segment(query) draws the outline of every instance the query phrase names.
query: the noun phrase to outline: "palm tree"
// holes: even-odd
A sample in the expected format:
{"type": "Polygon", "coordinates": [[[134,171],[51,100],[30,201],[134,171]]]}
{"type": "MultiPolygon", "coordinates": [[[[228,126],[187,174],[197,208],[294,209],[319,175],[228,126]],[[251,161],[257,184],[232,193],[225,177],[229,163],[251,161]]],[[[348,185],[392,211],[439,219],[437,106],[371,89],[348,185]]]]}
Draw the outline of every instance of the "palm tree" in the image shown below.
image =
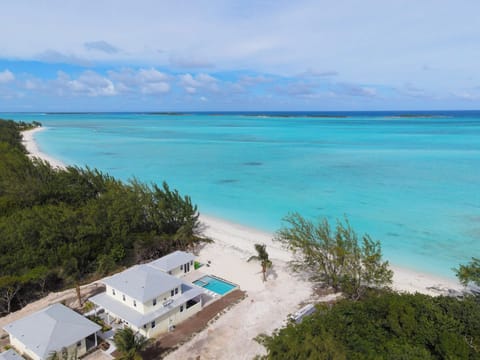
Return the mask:
{"type": "Polygon", "coordinates": [[[255,244],[255,249],[258,255],[252,256],[246,261],[250,262],[252,260],[260,261],[262,268],[263,279],[264,283],[267,280],[266,275],[267,269],[271,267],[272,263],[266,250],[266,245],[264,244],[255,244]]]}
{"type": "Polygon", "coordinates": [[[122,354],[121,360],[135,360],[142,359],[140,352],[145,349],[149,342],[149,340],[140,334],[136,333],[130,328],[126,327],[126,328],[117,330],[114,336],[113,340],[117,348],[122,354]]]}

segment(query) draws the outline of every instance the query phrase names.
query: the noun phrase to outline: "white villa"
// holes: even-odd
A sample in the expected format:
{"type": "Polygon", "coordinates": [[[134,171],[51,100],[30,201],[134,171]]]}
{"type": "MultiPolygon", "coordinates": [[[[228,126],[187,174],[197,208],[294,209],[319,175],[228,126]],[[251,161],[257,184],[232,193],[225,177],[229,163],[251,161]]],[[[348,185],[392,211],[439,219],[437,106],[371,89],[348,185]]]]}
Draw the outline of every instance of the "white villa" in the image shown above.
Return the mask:
{"type": "MultiPolygon", "coordinates": [[[[19,353],[24,354],[35,360],[44,360],[48,358],[52,352],[59,352],[64,348],[68,350],[69,356],[76,355],[81,356],[91,349],[97,346],[97,338],[96,334],[101,328],[101,327],[79,314],[65,306],[60,304],[54,304],[44,309],[6,325],[4,329],[9,335],[11,344],[19,353]]],[[[7,359],[14,359],[17,355],[10,353],[2,356],[7,359]]]]}
{"type": "Polygon", "coordinates": [[[194,255],[185,252],[177,251],[147,264],[134,266],[122,272],[101,280],[106,286],[106,291],[89,299],[94,304],[104,309],[109,318],[111,317],[147,337],[152,337],[160,333],[168,331],[177,324],[201,310],[203,289],[180,279],[184,275],[194,269],[194,255]]]}

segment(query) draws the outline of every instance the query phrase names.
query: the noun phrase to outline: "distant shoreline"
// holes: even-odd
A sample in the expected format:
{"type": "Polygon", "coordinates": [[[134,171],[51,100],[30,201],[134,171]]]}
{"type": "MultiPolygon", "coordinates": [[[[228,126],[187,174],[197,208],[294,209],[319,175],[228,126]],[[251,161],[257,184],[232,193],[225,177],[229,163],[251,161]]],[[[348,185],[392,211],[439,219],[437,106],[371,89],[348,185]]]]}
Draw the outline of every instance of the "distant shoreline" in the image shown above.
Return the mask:
{"type": "MultiPolygon", "coordinates": [[[[255,243],[265,243],[272,259],[276,259],[282,261],[287,261],[291,259],[291,254],[286,250],[282,248],[280,244],[272,240],[273,234],[242,225],[206,215],[201,215],[200,220],[205,225],[204,234],[223,246],[227,248],[232,248],[239,249],[246,252],[251,252],[255,243]]],[[[416,271],[407,268],[391,265],[394,275],[392,288],[397,291],[416,292],[433,295],[447,294],[450,289],[457,290],[461,290],[462,286],[457,282],[443,277],[416,271]]],[[[64,168],[68,165],[41,151],[36,142],[34,135],[39,132],[46,129],[41,127],[35,129],[22,132],[23,138],[23,143],[31,156],[43,159],[51,163],[55,167],[64,168]]]]}

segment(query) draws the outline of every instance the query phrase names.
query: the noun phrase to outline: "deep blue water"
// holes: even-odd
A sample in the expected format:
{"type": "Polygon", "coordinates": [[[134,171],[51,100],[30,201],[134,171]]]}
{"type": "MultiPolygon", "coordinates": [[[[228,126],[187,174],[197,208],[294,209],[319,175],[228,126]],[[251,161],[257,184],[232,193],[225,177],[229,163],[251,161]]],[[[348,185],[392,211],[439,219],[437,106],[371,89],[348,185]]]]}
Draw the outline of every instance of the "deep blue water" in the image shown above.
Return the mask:
{"type": "Polygon", "coordinates": [[[347,216],[354,228],[361,232],[367,232],[375,239],[381,240],[385,256],[394,264],[449,277],[453,276],[450,269],[473,256],[480,256],[480,112],[414,112],[415,117],[401,117],[399,112],[351,113],[223,113],[167,115],[123,113],[59,114],[0,114],[4,118],[41,122],[47,129],[36,136],[40,149],[68,164],[93,166],[125,180],[134,177],[144,181],[160,183],[164,180],[183,193],[190,195],[204,213],[269,231],[278,230],[283,216],[294,210],[310,217],[326,217],[331,220],[347,216]],[[331,117],[313,117],[325,114],[331,117]]]}

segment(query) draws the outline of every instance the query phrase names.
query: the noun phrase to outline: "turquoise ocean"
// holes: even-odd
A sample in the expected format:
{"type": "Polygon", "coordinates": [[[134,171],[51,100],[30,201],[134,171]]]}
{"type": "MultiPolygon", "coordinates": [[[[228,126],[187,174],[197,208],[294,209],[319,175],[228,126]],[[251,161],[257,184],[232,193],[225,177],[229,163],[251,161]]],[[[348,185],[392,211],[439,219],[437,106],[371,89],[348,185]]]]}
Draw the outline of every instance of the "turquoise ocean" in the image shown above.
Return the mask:
{"type": "Polygon", "coordinates": [[[296,211],[311,218],[325,217],[332,221],[347,216],[354,228],[361,233],[366,232],[382,242],[385,257],[396,265],[441,276],[454,277],[451,268],[480,254],[480,112],[434,112],[409,114],[396,112],[343,112],[337,113],[203,113],[169,114],[114,113],[50,114],[28,113],[0,114],[2,118],[29,121],[40,121],[46,129],[35,136],[40,150],[68,164],[94,167],[125,180],[135,177],[143,181],[160,183],[164,180],[184,194],[190,195],[202,213],[259,229],[273,232],[281,226],[281,219],[290,212],[296,211]]]}

